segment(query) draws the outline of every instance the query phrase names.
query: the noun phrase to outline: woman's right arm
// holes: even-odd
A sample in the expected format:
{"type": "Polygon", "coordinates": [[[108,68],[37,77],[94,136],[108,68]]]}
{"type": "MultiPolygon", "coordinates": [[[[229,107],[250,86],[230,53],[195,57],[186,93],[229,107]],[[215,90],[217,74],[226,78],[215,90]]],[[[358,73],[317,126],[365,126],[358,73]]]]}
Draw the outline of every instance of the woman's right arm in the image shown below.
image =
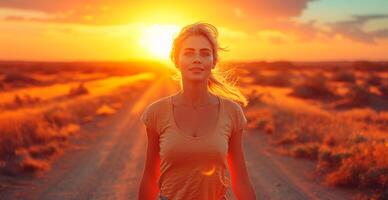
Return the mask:
{"type": "Polygon", "coordinates": [[[155,200],[159,192],[159,187],[158,189],[157,181],[160,175],[160,167],[159,144],[159,137],[158,133],[154,130],[146,128],[147,136],[148,140],[146,157],[146,161],[141,182],[138,197],[139,195],[139,200],[155,200]]]}

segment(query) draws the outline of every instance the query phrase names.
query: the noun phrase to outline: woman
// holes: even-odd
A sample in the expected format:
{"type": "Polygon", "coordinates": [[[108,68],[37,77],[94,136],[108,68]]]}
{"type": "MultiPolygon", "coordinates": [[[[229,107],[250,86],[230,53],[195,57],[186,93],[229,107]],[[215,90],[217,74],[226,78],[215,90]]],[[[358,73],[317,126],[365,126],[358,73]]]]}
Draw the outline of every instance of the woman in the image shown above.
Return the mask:
{"type": "Polygon", "coordinates": [[[157,197],[161,200],[219,200],[224,199],[227,188],[230,184],[236,197],[240,200],[254,200],[256,197],[248,176],[242,145],[242,134],[247,122],[241,107],[237,102],[247,105],[247,101],[240,91],[236,88],[223,77],[215,73],[218,60],[218,51],[222,50],[217,41],[218,33],[216,28],[211,24],[198,22],[184,27],[174,41],[171,53],[171,58],[181,75],[181,91],[169,96],[160,99],[148,105],[140,117],[146,126],[148,141],[146,162],[139,192],[139,200],[153,200],[157,197]],[[229,167],[231,180],[226,176],[226,168],[229,167]]]}

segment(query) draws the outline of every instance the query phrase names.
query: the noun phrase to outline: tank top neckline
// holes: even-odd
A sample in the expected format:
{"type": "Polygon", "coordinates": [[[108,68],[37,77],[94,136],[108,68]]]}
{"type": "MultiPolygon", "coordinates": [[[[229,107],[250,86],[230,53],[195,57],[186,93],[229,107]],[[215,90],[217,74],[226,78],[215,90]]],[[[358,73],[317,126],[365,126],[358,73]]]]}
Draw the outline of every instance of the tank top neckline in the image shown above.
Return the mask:
{"type": "Polygon", "coordinates": [[[216,95],[218,99],[219,103],[218,104],[218,114],[217,118],[216,125],[212,127],[209,131],[205,131],[207,132],[206,134],[195,137],[191,136],[187,134],[183,133],[184,130],[177,126],[174,115],[173,110],[173,96],[175,95],[171,95],[169,99],[170,99],[170,110],[169,108],[170,114],[170,118],[174,127],[179,134],[187,138],[195,140],[206,138],[211,136],[215,134],[214,132],[216,131],[219,126],[220,123],[223,110],[223,105],[222,98],[216,95]]]}

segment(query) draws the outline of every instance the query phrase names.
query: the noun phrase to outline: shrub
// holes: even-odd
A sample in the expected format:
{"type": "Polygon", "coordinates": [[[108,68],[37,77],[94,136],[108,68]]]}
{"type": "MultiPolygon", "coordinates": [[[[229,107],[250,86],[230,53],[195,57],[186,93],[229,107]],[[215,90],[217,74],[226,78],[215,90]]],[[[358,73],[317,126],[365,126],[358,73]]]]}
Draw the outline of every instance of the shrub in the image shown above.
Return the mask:
{"type": "Polygon", "coordinates": [[[367,84],[377,86],[381,84],[382,82],[381,77],[373,73],[374,74],[369,75],[366,80],[366,82],[367,84]]]}
{"type": "Polygon", "coordinates": [[[341,164],[338,169],[328,174],[325,180],[329,184],[337,186],[341,186],[362,188],[381,189],[388,187],[388,160],[386,157],[386,145],[382,143],[376,143],[374,144],[359,144],[354,148],[352,149],[353,153],[348,157],[342,160],[341,164]]]}
{"type": "Polygon", "coordinates": [[[33,78],[32,78],[20,73],[7,73],[9,74],[5,74],[4,78],[2,81],[5,83],[11,84],[15,86],[16,86],[35,85],[40,83],[39,81],[33,78]]]}
{"type": "Polygon", "coordinates": [[[364,85],[353,84],[349,89],[349,91],[344,96],[344,98],[333,104],[333,107],[336,108],[345,109],[359,107],[363,107],[371,105],[372,102],[375,97],[375,95],[369,91],[368,86],[364,85]]]}
{"type": "Polygon", "coordinates": [[[86,87],[85,87],[83,82],[79,84],[78,87],[72,87],[69,92],[68,95],[70,97],[82,95],[88,94],[89,92],[86,87]]]}
{"type": "Polygon", "coordinates": [[[388,96],[388,84],[381,84],[378,88],[383,97],[387,98],[388,96]]]}
{"type": "Polygon", "coordinates": [[[351,154],[345,151],[335,152],[332,149],[328,148],[322,147],[318,155],[318,162],[316,166],[316,170],[319,172],[328,173],[326,172],[331,172],[334,170],[338,169],[339,168],[343,160],[351,156],[351,154]]]}
{"type": "Polygon", "coordinates": [[[310,143],[308,144],[302,144],[292,147],[291,151],[291,155],[298,158],[304,158],[308,159],[315,160],[318,158],[319,149],[319,145],[318,144],[310,143]]]}
{"type": "Polygon", "coordinates": [[[289,94],[291,95],[302,98],[313,99],[331,99],[336,97],[336,95],[333,91],[333,89],[329,87],[327,83],[327,79],[325,77],[322,73],[317,73],[319,74],[316,74],[311,77],[306,78],[303,82],[292,86],[292,92],[289,94]]]}
{"type": "Polygon", "coordinates": [[[24,96],[20,96],[17,94],[15,94],[14,99],[14,105],[17,106],[22,106],[35,104],[41,102],[41,98],[37,97],[31,97],[30,95],[26,94],[24,96]]]}
{"type": "Polygon", "coordinates": [[[291,85],[291,75],[287,72],[281,73],[283,72],[279,72],[273,75],[264,75],[260,73],[255,74],[255,79],[253,83],[255,84],[262,85],[280,87],[287,87],[291,85]]]}
{"type": "Polygon", "coordinates": [[[342,70],[340,71],[339,71],[333,74],[333,79],[334,81],[347,82],[354,83],[356,80],[356,78],[353,72],[348,70],[342,70]]]}
{"type": "Polygon", "coordinates": [[[254,91],[253,89],[249,95],[248,93],[249,105],[249,106],[253,106],[258,104],[262,102],[263,93],[258,93],[256,89],[254,89],[254,91]]]}

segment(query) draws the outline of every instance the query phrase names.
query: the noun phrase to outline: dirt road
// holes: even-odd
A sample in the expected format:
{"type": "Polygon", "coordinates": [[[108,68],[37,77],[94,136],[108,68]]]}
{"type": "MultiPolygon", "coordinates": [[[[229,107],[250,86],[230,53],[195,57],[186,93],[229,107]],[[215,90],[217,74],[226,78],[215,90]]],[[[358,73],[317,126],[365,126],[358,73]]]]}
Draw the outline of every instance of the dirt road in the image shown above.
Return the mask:
{"type": "MultiPolygon", "coordinates": [[[[176,91],[176,87],[168,82],[162,80],[155,83],[137,99],[129,100],[117,114],[109,118],[84,126],[81,134],[71,140],[76,144],[73,148],[68,149],[65,154],[55,161],[50,171],[40,178],[12,179],[5,177],[0,179],[6,187],[0,194],[0,199],[4,200],[15,199],[47,200],[60,199],[64,200],[87,199],[100,200],[115,199],[119,200],[128,199],[133,200],[137,199],[137,193],[145,158],[146,141],[146,135],[143,125],[139,119],[139,114],[147,104],[163,96],[169,95],[176,91]]],[[[247,131],[244,140],[244,146],[248,170],[257,195],[258,199],[281,199],[292,200],[315,199],[339,199],[343,200],[350,199],[349,192],[342,191],[320,185],[318,180],[312,176],[313,163],[307,161],[294,159],[276,154],[273,149],[266,141],[266,136],[254,131],[247,131]]],[[[230,189],[228,195],[229,199],[235,199],[230,189]]]]}

